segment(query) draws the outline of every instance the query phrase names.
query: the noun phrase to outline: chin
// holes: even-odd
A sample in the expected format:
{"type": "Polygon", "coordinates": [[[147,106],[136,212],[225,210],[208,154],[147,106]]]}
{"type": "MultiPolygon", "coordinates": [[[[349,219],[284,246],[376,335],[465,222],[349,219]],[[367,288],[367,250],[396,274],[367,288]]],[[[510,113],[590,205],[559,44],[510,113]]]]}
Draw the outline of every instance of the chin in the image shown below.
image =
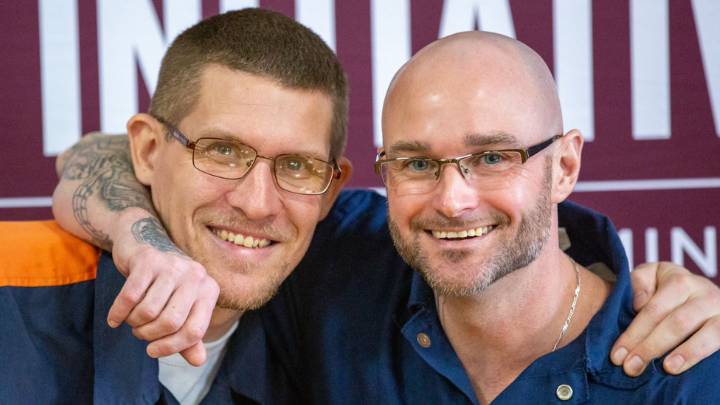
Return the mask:
{"type": "Polygon", "coordinates": [[[222,308],[240,311],[254,310],[259,308],[266,304],[277,292],[283,280],[263,280],[263,282],[249,282],[248,277],[242,277],[246,280],[241,281],[242,287],[236,283],[220,283],[220,293],[217,305],[222,308]]]}

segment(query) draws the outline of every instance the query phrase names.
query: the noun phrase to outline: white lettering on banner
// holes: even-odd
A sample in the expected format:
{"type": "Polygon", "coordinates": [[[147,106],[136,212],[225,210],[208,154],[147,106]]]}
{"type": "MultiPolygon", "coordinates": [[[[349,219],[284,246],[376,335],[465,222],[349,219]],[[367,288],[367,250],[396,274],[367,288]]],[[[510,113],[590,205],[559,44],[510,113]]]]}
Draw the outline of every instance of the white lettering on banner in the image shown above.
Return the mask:
{"type": "Polygon", "coordinates": [[[632,105],[632,126],[633,138],[638,140],[669,139],[671,135],[670,100],[669,26],[668,13],[668,0],[631,0],[630,5],[631,83],[632,105]]]}
{"type": "MultiPolygon", "coordinates": [[[[685,255],[687,255],[697,266],[705,276],[712,278],[717,277],[718,265],[717,251],[718,251],[716,226],[706,226],[703,231],[703,250],[696,244],[682,228],[678,227],[671,228],[670,233],[670,249],[671,253],[670,260],[675,263],[681,265],[685,265],[685,255]]],[[[659,260],[658,252],[659,248],[658,237],[658,232],[656,228],[647,228],[645,231],[645,262],[655,262],[659,260]]],[[[633,241],[633,231],[630,229],[620,229],[618,234],[625,249],[631,269],[634,266],[633,241]]]]}
{"type": "Polygon", "coordinates": [[[655,262],[659,261],[659,255],[658,232],[656,228],[650,228],[645,229],[645,262],[655,262]]]}
{"type": "Polygon", "coordinates": [[[331,49],[336,50],[335,11],[335,0],[295,0],[295,11],[297,21],[308,27],[321,37],[331,49]]]}
{"type": "Polygon", "coordinates": [[[711,103],[712,112],[714,120],[716,135],[720,138],[720,47],[717,42],[720,38],[720,2],[716,0],[692,0],[695,24],[697,28],[698,39],[702,56],[705,76],[711,103]]]}
{"type": "Polygon", "coordinates": [[[105,132],[124,132],[127,118],[138,112],[136,62],[139,67],[149,92],[152,94],[155,88],[161,60],[166,48],[175,36],[202,18],[200,0],[164,0],[165,34],[163,33],[153,6],[150,0],[128,0],[124,1],[106,0],[98,0],[97,7],[98,18],[100,93],[100,114],[101,130],[105,132]]]}
{"type": "Polygon", "coordinates": [[[39,21],[42,103],[43,145],[43,154],[47,157],[56,155],[68,148],[80,139],[82,130],[81,119],[81,94],[80,81],[77,0],[39,0],[39,21]]]}
{"type": "Polygon", "coordinates": [[[575,128],[580,130],[585,140],[590,141],[594,140],[594,86],[592,32],[592,5],[590,0],[555,0],[553,4],[554,72],[561,104],[565,131],[575,128]]]}
{"type": "Polygon", "coordinates": [[[515,38],[515,32],[513,18],[508,0],[444,0],[438,37],[441,38],[458,32],[474,30],[476,26],[485,31],[489,31],[498,33],[515,38]]]}
{"type": "Polygon", "coordinates": [[[676,264],[684,265],[684,255],[686,254],[694,261],[707,277],[715,277],[717,274],[717,257],[716,228],[709,226],[704,228],[704,256],[700,249],[684,231],[682,228],[674,227],[671,230],[671,260],[676,264]]]}
{"type": "Polygon", "coordinates": [[[259,0],[220,0],[220,8],[219,6],[220,13],[224,13],[228,11],[237,10],[245,8],[257,8],[259,5],[259,0]]]}
{"type": "Polygon", "coordinates": [[[633,234],[631,229],[621,229],[617,232],[625,251],[629,265],[631,270],[634,266],[633,243],[633,234]]]}
{"type": "Polygon", "coordinates": [[[374,145],[377,147],[382,145],[382,132],[381,123],[382,107],[386,91],[394,74],[411,56],[411,38],[410,5],[409,0],[371,0],[372,76],[372,82],[374,145]]]}

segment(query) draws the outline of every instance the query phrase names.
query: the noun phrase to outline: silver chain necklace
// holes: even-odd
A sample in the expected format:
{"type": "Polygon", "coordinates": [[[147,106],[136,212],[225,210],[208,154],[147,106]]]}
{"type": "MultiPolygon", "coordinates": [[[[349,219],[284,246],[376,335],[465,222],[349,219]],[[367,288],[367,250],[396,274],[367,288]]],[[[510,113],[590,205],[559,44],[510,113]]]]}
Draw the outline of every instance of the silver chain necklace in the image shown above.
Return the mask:
{"type": "Polygon", "coordinates": [[[576,306],[580,293],[581,286],[580,283],[580,276],[578,267],[577,263],[573,260],[574,269],[576,274],[576,286],[571,304],[569,309],[569,313],[563,324],[560,334],[557,339],[552,349],[552,352],[556,350],[560,342],[563,338],[567,332],[575,312],[576,306]]]}

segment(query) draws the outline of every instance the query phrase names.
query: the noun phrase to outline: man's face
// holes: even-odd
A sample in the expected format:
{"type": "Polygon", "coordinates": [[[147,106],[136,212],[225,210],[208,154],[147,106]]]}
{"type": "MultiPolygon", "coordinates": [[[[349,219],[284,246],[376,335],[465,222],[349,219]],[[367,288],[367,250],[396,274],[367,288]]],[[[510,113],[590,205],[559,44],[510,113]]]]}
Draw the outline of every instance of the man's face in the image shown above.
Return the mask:
{"type": "MultiPolygon", "coordinates": [[[[188,254],[203,265],[220,286],[219,306],[240,310],[258,307],[266,302],[305,254],[323,209],[333,202],[327,195],[298,195],[279,189],[273,179],[272,161],[259,158],[254,167],[240,180],[226,180],[203,173],[193,167],[192,152],[173,139],[159,141],[151,187],[154,203],[173,240],[188,254]]],[[[200,96],[192,112],[176,125],[178,129],[192,141],[202,137],[230,138],[252,147],[262,156],[273,157],[279,154],[297,153],[329,161],[332,108],[330,98],[321,93],[283,87],[270,79],[210,64],[202,74],[200,96]]]]}
{"type": "MultiPolygon", "coordinates": [[[[552,209],[550,198],[551,169],[550,152],[546,150],[507,174],[500,183],[487,184],[481,179],[474,183],[466,180],[454,164],[443,165],[435,189],[422,194],[405,194],[388,186],[389,217],[390,229],[396,246],[405,260],[423,275],[435,292],[444,295],[467,296],[479,293],[500,278],[531,263],[543,249],[550,233],[552,209]],[[462,236],[464,232],[475,236],[462,236]]],[[[460,72],[449,72],[443,77],[421,70],[411,73],[409,79],[400,78],[386,101],[383,124],[384,146],[388,158],[421,156],[435,158],[448,158],[490,150],[526,148],[552,135],[544,131],[523,89],[513,90],[509,83],[483,83],[474,87],[460,72]],[[422,80],[428,76],[435,76],[435,81],[422,80]]]]}

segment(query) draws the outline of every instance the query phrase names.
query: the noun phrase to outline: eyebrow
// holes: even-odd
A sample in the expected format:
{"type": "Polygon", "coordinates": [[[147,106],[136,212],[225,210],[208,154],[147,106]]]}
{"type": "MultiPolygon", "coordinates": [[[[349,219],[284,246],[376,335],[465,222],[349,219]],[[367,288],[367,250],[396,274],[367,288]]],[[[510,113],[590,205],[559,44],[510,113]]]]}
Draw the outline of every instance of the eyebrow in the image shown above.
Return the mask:
{"type": "Polygon", "coordinates": [[[395,143],[388,148],[388,151],[392,154],[407,152],[426,152],[430,150],[429,144],[423,142],[415,141],[401,141],[396,143],[395,143]]]}
{"type": "MultiPolygon", "coordinates": [[[[237,135],[217,128],[207,128],[209,129],[201,130],[197,135],[197,139],[202,138],[215,138],[240,143],[251,147],[257,150],[256,146],[246,142],[237,135]]],[[[320,153],[316,151],[304,150],[291,150],[293,151],[279,153],[272,156],[283,155],[300,155],[324,161],[332,161],[332,156],[328,157],[329,152],[325,153],[320,153]]],[[[261,156],[264,154],[259,152],[261,156]]]]}
{"type": "MultiPolygon", "coordinates": [[[[500,131],[486,134],[475,133],[464,135],[463,142],[464,146],[471,147],[480,147],[492,145],[518,145],[517,138],[509,133],[500,131]]],[[[387,149],[390,154],[411,153],[427,153],[432,149],[429,143],[417,141],[401,141],[393,144],[387,149]]]]}
{"type": "Polygon", "coordinates": [[[469,134],[464,137],[464,146],[477,147],[493,145],[518,145],[517,137],[505,132],[501,131],[487,134],[469,134]]]}

